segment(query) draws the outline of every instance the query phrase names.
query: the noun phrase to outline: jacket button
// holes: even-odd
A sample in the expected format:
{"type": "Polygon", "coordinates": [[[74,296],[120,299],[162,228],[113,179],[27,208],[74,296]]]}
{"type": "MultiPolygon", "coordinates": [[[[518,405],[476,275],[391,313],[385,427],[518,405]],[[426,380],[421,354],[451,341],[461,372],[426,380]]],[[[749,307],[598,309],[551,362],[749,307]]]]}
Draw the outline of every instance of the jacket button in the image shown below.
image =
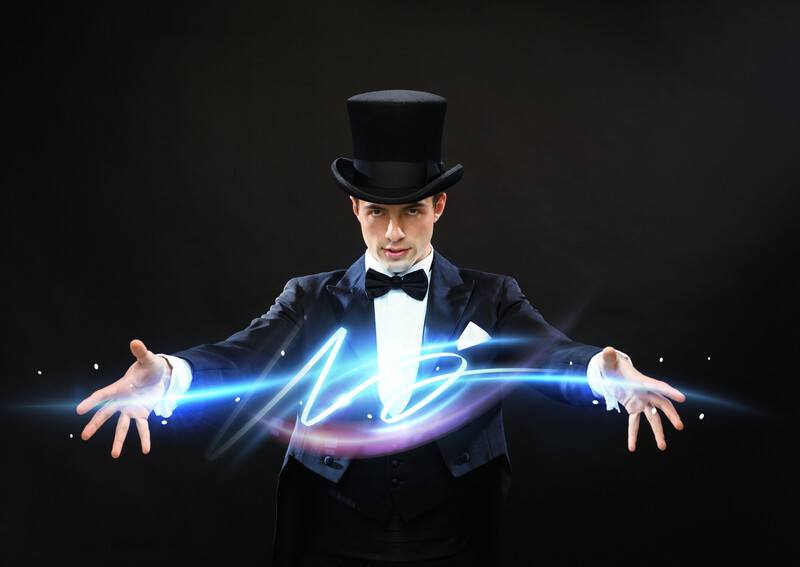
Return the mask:
{"type": "Polygon", "coordinates": [[[399,467],[400,463],[399,460],[395,459],[394,458],[391,462],[392,466],[395,468],[399,467]]]}
{"type": "Polygon", "coordinates": [[[399,480],[397,477],[393,477],[392,479],[391,477],[391,483],[393,486],[397,486],[399,484],[399,480]]]}
{"type": "Polygon", "coordinates": [[[323,463],[327,466],[332,466],[334,463],[334,458],[329,455],[325,455],[323,459],[323,463]]]}
{"type": "Polygon", "coordinates": [[[460,464],[464,464],[469,462],[471,457],[470,456],[469,452],[465,451],[465,452],[458,456],[457,461],[460,464]]]}

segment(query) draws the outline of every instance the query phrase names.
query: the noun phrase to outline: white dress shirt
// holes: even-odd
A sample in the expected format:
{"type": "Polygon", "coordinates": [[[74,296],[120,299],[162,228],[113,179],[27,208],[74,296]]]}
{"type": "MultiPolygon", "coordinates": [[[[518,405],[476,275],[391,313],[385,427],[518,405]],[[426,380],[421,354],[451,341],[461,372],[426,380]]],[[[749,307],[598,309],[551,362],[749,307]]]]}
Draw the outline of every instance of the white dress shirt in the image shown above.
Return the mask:
{"type": "MultiPolygon", "coordinates": [[[[381,401],[385,406],[394,392],[415,382],[419,364],[417,362],[396,367],[397,362],[418,357],[421,351],[425,318],[428,300],[427,292],[422,300],[415,299],[401,289],[392,289],[387,293],[374,299],[374,304],[378,368],[381,378],[378,384],[378,392],[381,401]]],[[[365,253],[365,271],[371,268],[385,275],[394,275],[403,276],[413,271],[424,269],[430,288],[430,272],[434,254],[432,244],[429,254],[403,272],[390,272],[375,258],[368,249],[365,253]]],[[[389,415],[393,417],[401,413],[408,403],[413,392],[409,391],[401,398],[391,405],[389,415]]]]}
{"type": "MultiPolygon", "coordinates": [[[[418,357],[421,351],[428,295],[422,300],[414,299],[401,289],[392,289],[387,293],[373,300],[375,313],[376,341],[379,371],[384,375],[377,385],[381,402],[386,403],[395,391],[415,382],[419,362],[395,368],[396,361],[418,357]]],[[[158,353],[170,362],[173,368],[165,396],[152,408],[155,414],[164,418],[170,417],[176,406],[178,398],[189,389],[192,379],[191,369],[186,360],[174,356],[158,353]]],[[[587,381],[594,394],[605,399],[607,410],[615,409],[620,412],[617,400],[603,388],[605,378],[600,365],[601,352],[590,358],[587,368],[587,381]]],[[[419,269],[425,270],[430,286],[430,273],[434,254],[432,244],[429,254],[404,271],[396,273],[391,272],[368,250],[364,253],[365,271],[370,268],[387,275],[403,275],[419,269]]],[[[405,407],[413,393],[409,392],[390,407],[390,416],[398,415],[405,407]]],[[[630,360],[627,354],[617,350],[619,354],[630,360]]]]}

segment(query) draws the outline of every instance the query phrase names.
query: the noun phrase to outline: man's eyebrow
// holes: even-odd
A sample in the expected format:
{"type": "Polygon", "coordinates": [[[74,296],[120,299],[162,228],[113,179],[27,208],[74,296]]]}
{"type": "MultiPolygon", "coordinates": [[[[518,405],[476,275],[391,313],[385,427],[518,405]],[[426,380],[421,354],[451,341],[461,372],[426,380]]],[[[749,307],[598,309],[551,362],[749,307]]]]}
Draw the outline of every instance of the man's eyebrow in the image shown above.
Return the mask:
{"type": "MultiPolygon", "coordinates": [[[[419,208],[427,206],[424,202],[420,201],[418,202],[406,205],[402,208],[419,208]]],[[[371,209],[379,209],[383,208],[383,206],[378,204],[370,204],[365,207],[371,209]]]]}

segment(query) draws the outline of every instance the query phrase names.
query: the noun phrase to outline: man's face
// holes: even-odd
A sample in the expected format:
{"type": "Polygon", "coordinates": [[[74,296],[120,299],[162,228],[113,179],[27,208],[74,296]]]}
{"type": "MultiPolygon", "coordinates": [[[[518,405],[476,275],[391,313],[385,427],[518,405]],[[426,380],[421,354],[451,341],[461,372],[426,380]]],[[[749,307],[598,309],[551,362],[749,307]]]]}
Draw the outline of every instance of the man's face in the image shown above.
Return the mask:
{"type": "Polygon", "coordinates": [[[442,192],[434,209],[432,196],[418,202],[390,205],[373,203],[351,197],[353,211],[360,223],[364,240],[370,252],[391,272],[402,272],[430,253],[430,245],[434,224],[443,213],[447,195],[442,192]]]}

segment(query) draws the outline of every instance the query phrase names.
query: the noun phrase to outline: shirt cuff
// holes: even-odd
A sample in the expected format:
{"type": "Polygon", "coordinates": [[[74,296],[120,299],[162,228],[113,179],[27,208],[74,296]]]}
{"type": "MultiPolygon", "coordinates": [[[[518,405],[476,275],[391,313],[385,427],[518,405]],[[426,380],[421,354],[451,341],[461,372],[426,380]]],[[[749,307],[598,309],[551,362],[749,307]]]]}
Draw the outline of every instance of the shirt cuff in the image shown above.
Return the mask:
{"type": "Polygon", "coordinates": [[[172,368],[171,374],[169,380],[169,386],[163,397],[155,405],[153,410],[156,415],[166,418],[171,416],[177,405],[177,400],[189,389],[192,379],[192,372],[188,362],[181,358],[161,353],[156,355],[163,357],[171,364],[172,368]]]}
{"type": "MultiPolygon", "coordinates": [[[[587,366],[587,379],[590,387],[597,397],[601,397],[605,399],[607,412],[615,408],[620,413],[618,401],[610,392],[607,392],[604,386],[606,377],[602,370],[600,358],[603,352],[597,352],[590,360],[587,366]]],[[[616,352],[630,361],[630,357],[625,353],[619,350],[615,349],[616,352]]]]}

